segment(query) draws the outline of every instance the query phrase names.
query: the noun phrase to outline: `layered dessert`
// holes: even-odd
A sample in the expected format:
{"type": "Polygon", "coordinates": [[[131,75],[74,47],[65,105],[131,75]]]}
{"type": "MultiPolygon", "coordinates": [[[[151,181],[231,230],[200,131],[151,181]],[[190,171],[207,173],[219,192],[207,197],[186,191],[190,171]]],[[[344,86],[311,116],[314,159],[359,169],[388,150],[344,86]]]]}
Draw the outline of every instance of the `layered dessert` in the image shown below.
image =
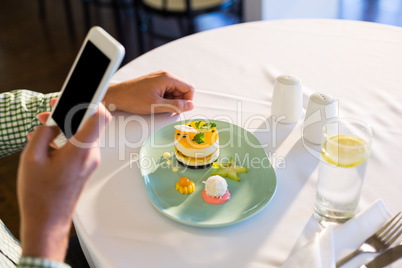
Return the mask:
{"type": "Polygon", "coordinates": [[[230,199],[230,194],[228,189],[228,185],[225,179],[218,175],[217,175],[209,177],[204,183],[205,183],[205,188],[202,193],[202,197],[204,201],[210,204],[214,204],[217,205],[222,204],[226,202],[230,199]]]}
{"type": "Polygon", "coordinates": [[[192,168],[204,168],[208,167],[219,158],[219,135],[215,123],[210,123],[202,121],[194,121],[183,125],[176,125],[175,138],[175,156],[177,160],[181,165],[192,168]]]}

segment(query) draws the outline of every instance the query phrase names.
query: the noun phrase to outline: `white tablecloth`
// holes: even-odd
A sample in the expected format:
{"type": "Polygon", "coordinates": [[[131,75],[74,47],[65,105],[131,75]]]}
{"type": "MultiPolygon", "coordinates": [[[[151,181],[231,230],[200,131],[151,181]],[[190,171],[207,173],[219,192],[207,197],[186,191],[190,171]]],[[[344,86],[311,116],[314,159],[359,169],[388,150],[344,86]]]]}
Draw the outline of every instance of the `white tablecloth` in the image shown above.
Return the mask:
{"type": "Polygon", "coordinates": [[[358,118],[372,125],[375,135],[359,207],[363,209],[380,197],[393,214],[402,209],[402,179],[401,175],[402,147],[402,29],[372,23],[330,20],[286,20],[243,24],[201,33],[178,40],[156,49],[134,60],[119,70],[114,77],[114,82],[126,80],[158,70],[167,70],[195,85],[195,109],[180,116],[165,114],[154,116],[139,116],[118,112],[114,113],[114,119],[102,140],[102,163],[85,189],[75,214],[74,223],[91,267],[279,267],[302,241],[316,231],[312,216],[315,197],[318,159],[306,150],[301,139],[301,128],[304,113],[297,124],[274,126],[270,120],[270,112],[274,78],[280,74],[291,74],[301,77],[303,85],[304,112],[310,95],[317,91],[329,94],[339,100],[340,116],[358,118]],[[157,211],[148,200],[136,160],[141,143],[156,130],[175,121],[201,117],[229,120],[249,130],[259,139],[274,166],[278,182],[276,195],[261,212],[246,221],[228,227],[207,229],[187,226],[169,219],[157,211]]]}

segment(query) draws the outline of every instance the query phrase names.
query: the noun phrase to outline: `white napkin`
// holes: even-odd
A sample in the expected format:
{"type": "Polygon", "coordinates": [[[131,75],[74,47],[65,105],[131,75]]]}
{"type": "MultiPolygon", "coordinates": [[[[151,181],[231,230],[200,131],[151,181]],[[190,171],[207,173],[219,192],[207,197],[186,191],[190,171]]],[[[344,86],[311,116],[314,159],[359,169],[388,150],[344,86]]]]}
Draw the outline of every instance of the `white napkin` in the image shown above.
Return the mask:
{"type": "MultiPolygon", "coordinates": [[[[370,236],[383,226],[391,217],[391,215],[382,200],[377,200],[366,209],[344,224],[342,225],[334,225],[330,226],[321,232],[316,234],[313,239],[292,254],[282,267],[287,268],[305,267],[306,268],[334,268],[336,262],[356,249],[370,236]]],[[[359,255],[341,267],[343,268],[359,267],[373,259],[377,254],[370,253],[359,255]]]]}

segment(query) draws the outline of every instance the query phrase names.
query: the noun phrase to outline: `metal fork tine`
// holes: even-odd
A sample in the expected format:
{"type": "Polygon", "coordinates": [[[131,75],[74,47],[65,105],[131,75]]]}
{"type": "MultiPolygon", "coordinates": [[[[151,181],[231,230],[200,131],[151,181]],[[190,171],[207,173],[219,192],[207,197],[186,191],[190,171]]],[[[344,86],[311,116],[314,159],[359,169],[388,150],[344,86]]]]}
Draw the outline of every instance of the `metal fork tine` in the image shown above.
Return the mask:
{"type": "MultiPolygon", "coordinates": [[[[398,224],[401,220],[402,218],[399,219],[399,220],[394,223],[390,228],[389,226],[388,233],[389,233],[387,237],[383,239],[385,240],[384,241],[388,240],[399,228],[401,224],[398,225],[398,224]]],[[[384,237],[386,235],[385,233],[384,237]]]]}
{"type": "Polygon", "coordinates": [[[393,234],[397,231],[399,227],[398,223],[400,222],[402,218],[400,218],[392,224],[382,235],[381,233],[380,239],[384,241],[384,242],[391,238],[393,234]]]}
{"type": "Polygon", "coordinates": [[[394,220],[395,219],[402,213],[400,212],[397,214],[390,220],[379,230],[374,234],[378,236],[381,235],[383,231],[387,228],[388,228],[388,227],[394,220]]]}
{"type": "Polygon", "coordinates": [[[398,223],[400,222],[402,218],[400,218],[390,226],[384,233],[379,236],[379,237],[381,240],[386,241],[397,231],[399,227],[398,227],[392,232],[391,232],[398,223]]]}
{"type": "MultiPolygon", "coordinates": [[[[402,230],[400,230],[401,231],[397,232],[399,233],[394,236],[393,237],[390,241],[386,242],[389,246],[390,245],[395,242],[396,239],[402,234],[402,230]]],[[[398,231],[400,229],[401,229],[402,225],[401,223],[399,226],[393,233],[397,233],[395,232],[398,231]]],[[[387,239],[388,241],[388,238],[387,239]]]]}

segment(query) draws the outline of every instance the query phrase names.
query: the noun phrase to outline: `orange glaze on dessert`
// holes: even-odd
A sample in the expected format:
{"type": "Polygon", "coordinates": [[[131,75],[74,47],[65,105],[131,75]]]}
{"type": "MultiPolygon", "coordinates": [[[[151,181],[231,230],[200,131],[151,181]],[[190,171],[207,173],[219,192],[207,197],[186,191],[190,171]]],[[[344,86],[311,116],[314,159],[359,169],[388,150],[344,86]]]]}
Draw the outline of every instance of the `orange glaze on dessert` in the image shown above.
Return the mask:
{"type": "MultiPolygon", "coordinates": [[[[205,133],[205,143],[199,144],[193,140],[195,135],[198,133],[186,132],[185,132],[178,130],[176,130],[175,134],[175,138],[183,147],[188,148],[195,148],[200,149],[209,147],[213,145],[214,145],[218,138],[218,133],[215,127],[208,130],[202,130],[200,131],[205,133]]],[[[193,121],[195,122],[187,123],[187,125],[191,125],[193,128],[197,129],[195,125],[197,121],[193,121]]],[[[200,127],[205,124],[205,122],[201,122],[200,127]]]]}
{"type": "Polygon", "coordinates": [[[226,191],[224,195],[219,197],[216,197],[206,194],[206,190],[204,189],[202,193],[202,197],[204,200],[206,202],[210,204],[219,205],[224,203],[228,201],[229,200],[231,195],[230,194],[228,188],[226,191]]]}
{"type": "Polygon", "coordinates": [[[178,191],[182,194],[188,194],[192,193],[195,189],[195,185],[193,181],[190,180],[186,177],[181,177],[177,183],[176,184],[176,190],[178,191]]]}

